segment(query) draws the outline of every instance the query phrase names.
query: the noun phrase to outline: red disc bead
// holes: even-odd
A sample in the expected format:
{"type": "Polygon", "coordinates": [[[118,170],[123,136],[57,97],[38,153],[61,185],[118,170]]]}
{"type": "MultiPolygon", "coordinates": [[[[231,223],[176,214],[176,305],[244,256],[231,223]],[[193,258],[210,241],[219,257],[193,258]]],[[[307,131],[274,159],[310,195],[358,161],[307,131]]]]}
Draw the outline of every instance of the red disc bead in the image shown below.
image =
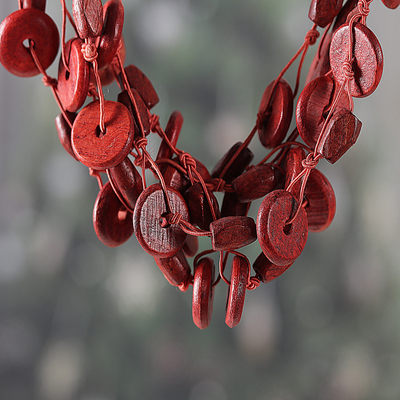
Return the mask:
{"type": "Polygon", "coordinates": [[[312,0],[310,7],[308,17],[315,23],[319,26],[323,28],[333,21],[333,20],[340,11],[342,7],[343,0],[312,0]]]}
{"type": "Polygon", "coordinates": [[[81,39],[92,38],[100,36],[103,26],[103,14],[102,16],[103,9],[101,0],[73,0],[72,6],[73,16],[75,22],[76,28],[81,39]]]}
{"type": "Polygon", "coordinates": [[[154,257],[157,265],[167,280],[171,285],[178,286],[189,283],[191,271],[187,260],[182,250],[179,250],[173,255],[169,257],[154,257]]]}

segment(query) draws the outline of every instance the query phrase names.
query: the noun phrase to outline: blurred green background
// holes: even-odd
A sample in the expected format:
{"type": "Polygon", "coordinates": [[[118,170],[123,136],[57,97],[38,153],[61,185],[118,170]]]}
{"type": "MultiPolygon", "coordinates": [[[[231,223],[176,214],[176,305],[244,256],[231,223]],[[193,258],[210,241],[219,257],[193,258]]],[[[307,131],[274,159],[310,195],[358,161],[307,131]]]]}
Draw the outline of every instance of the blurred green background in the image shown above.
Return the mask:
{"type": "MultiPolygon", "coordinates": [[[[322,161],[319,166],[333,184],[337,198],[337,214],[328,231],[310,234],[304,253],[282,277],[247,294],[242,321],[232,330],[224,324],[226,284],[217,285],[211,326],[202,332],[193,324],[191,316],[191,287],[185,294],[168,284],[151,258],[140,247],[134,237],[118,249],[107,248],[99,242],[93,230],[92,209],[98,190],[97,181],[89,176],[87,168],[73,160],[61,147],[53,124],[58,111],[49,89],[43,86],[40,78],[17,78],[0,68],[0,399],[5,400],[174,400],[178,399],[199,400],[394,400],[400,398],[400,248],[399,163],[400,89],[399,10],[389,10],[378,0],[372,3],[368,24],[383,45],[385,67],[381,84],[371,97],[355,100],[355,114],[364,124],[357,144],[335,166],[322,161]]],[[[164,127],[171,113],[178,108],[185,119],[178,146],[200,160],[210,169],[233,144],[244,139],[253,127],[262,93],[301,45],[312,24],[308,19],[309,0],[123,0],[125,11],[124,36],[127,48],[126,64],[136,64],[152,80],[161,100],[154,110],[164,127]]],[[[60,27],[60,3],[48,0],[47,10],[60,27]]],[[[1,20],[18,7],[17,0],[0,3],[1,20]]],[[[256,138],[250,146],[257,162],[267,153],[256,138]]],[[[114,83],[104,91],[107,98],[115,101],[119,91],[114,83]]],[[[246,251],[252,261],[260,250],[256,243],[246,251]]],[[[297,64],[285,76],[293,87],[297,64]]],[[[301,88],[314,52],[313,47],[307,57],[301,88]]],[[[150,150],[156,153],[159,143],[156,138],[149,143],[150,150]]],[[[254,203],[249,214],[256,217],[258,203],[254,203]]],[[[56,77],[57,62],[47,72],[56,77]]]]}

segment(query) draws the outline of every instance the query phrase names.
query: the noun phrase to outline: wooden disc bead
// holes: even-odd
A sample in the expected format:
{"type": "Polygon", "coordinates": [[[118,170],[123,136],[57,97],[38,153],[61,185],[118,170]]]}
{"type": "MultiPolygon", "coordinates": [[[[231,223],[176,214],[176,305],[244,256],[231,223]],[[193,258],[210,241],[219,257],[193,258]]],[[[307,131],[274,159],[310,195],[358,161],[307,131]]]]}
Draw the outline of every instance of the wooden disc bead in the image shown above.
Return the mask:
{"type": "MultiPolygon", "coordinates": [[[[178,225],[162,226],[162,218],[167,212],[166,203],[163,190],[160,184],[153,184],[143,191],[137,200],[134,212],[134,231],[139,243],[146,252],[155,257],[163,258],[164,257],[171,257],[179,251],[184,245],[187,235],[178,225]]],[[[167,194],[171,208],[168,212],[181,214],[184,220],[189,221],[189,211],[185,202],[181,194],[172,188],[167,188],[167,194]]]]}
{"type": "Polygon", "coordinates": [[[62,57],[60,57],[58,72],[58,81],[57,88],[61,103],[63,104],[64,108],[71,112],[75,112],[82,107],[87,97],[89,86],[89,65],[85,60],[81,50],[83,42],[78,37],[67,42],[65,49],[66,62],[70,70],[69,72],[64,64],[62,57]]]}
{"type": "Polygon", "coordinates": [[[334,217],[336,209],[336,200],[334,191],[329,181],[321,171],[314,169],[310,173],[305,190],[305,195],[307,202],[305,209],[307,214],[308,226],[309,231],[318,232],[322,231],[329,227],[334,217]]]}
{"type": "Polygon", "coordinates": [[[291,87],[285,79],[280,79],[271,98],[271,92],[275,82],[274,80],[265,90],[263,94],[259,109],[259,125],[258,132],[260,141],[265,148],[273,148],[280,144],[285,137],[290,126],[293,112],[293,93],[291,87]]]}
{"type": "Polygon", "coordinates": [[[114,192],[109,182],[107,182],[100,191],[96,200],[93,212],[93,222],[95,231],[101,242],[110,247],[115,247],[120,245],[129,239],[133,232],[132,213],[127,210],[120,201],[114,192]]]}
{"type": "Polygon", "coordinates": [[[40,72],[36,65],[29,48],[25,47],[24,42],[26,40],[33,41],[35,51],[42,66],[45,70],[52,64],[58,52],[59,40],[59,36],[57,27],[51,18],[41,10],[33,8],[27,8],[15,11],[4,19],[0,26],[0,61],[7,70],[13,74],[22,77],[31,77],[39,74],[40,72]]]}
{"type": "Polygon", "coordinates": [[[232,264],[230,285],[228,291],[225,322],[231,328],[236,326],[240,321],[244,306],[245,298],[249,276],[249,267],[245,259],[242,257],[235,255],[232,264]]]}
{"type": "Polygon", "coordinates": [[[101,35],[102,30],[103,26],[103,8],[101,0],[73,0],[72,5],[72,10],[76,28],[80,38],[84,40],[84,39],[89,38],[93,38],[101,35]]]}
{"type": "Polygon", "coordinates": [[[323,28],[333,21],[333,20],[340,11],[342,7],[343,0],[312,0],[309,11],[308,15],[310,19],[319,26],[323,28]]]}
{"type": "Polygon", "coordinates": [[[195,325],[201,329],[207,328],[210,324],[213,306],[214,290],[213,286],[215,271],[214,261],[209,257],[201,258],[195,267],[193,287],[192,312],[192,315],[195,325]]]}
{"type": "Polygon", "coordinates": [[[180,250],[175,254],[169,257],[154,257],[157,265],[167,280],[171,285],[178,286],[184,284],[188,282],[190,278],[191,270],[187,260],[182,250],[180,250]]]}
{"type": "Polygon", "coordinates": [[[122,162],[107,170],[107,173],[111,184],[115,192],[129,210],[133,211],[137,200],[143,189],[142,177],[128,157],[126,157],[122,162]]]}
{"type": "Polygon", "coordinates": [[[22,8],[35,8],[44,12],[46,7],[46,0],[23,0],[22,3],[22,8]]]}
{"type": "Polygon", "coordinates": [[[295,198],[291,193],[284,190],[275,190],[266,196],[260,206],[257,217],[257,236],[263,252],[270,261],[275,264],[281,266],[288,265],[296,260],[303,250],[307,240],[308,232],[308,225],[307,216],[305,211],[302,206],[299,213],[294,221],[288,225],[287,223],[294,215],[297,209],[298,204],[295,198]]]}
{"type": "Polygon", "coordinates": [[[277,182],[276,169],[270,164],[263,164],[249,169],[249,170],[240,175],[232,181],[232,185],[240,202],[245,203],[264,197],[266,194],[275,189],[277,182]]]}
{"type": "MultiPolygon", "coordinates": [[[[75,159],[79,161],[76,156],[72,148],[71,139],[71,128],[65,119],[62,113],[61,113],[56,117],[55,122],[56,128],[60,142],[66,151],[75,159]]],[[[66,113],[70,117],[70,121],[74,121],[76,117],[76,113],[66,113]]]]}
{"type": "Polygon", "coordinates": [[[251,205],[251,202],[244,203],[240,202],[236,193],[234,192],[225,192],[224,195],[221,208],[221,217],[236,216],[245,216],[247,215],[251,205]]]}
{"type": "Polygon", "coordinates": [[[253,264],[253,268],[259,278],[263,283],[267,283],[275,279],[284,273],[287,269],[293,265],[293,263],[283,266],[279,266],[274,264],[267,258],[262,251],[253,264]]]}
{"type": "MultiPolygon", "coordinates": [[[[380,81],[383,70],[383,53],[380,44],[378,40],[371,30],[361,23],[354,23],[353,40],[354,42],[353,51],[350,57],[352,59],[351,66],[354,73],[354,78],[350,80],[350,92],[353,97],[365,97],[371,94],[377,87],[380,81]]],[[[345,74],[343,70],[343,64],[349,60],[349,24],[345,24],[336,31],[332,38],[330,49],[330,61],[333,75],[337,83],[341,85],[345,79],[345,74]]]]}
{"type": "Polygon", "coordinates": [[[187,257],[193,257],[197,254],[199,246],[198,236],[187,235],[187,237],[184,245],[182,249],[187,257]]]}
{"type": "Polygon", "coordinates": [[[224,251],[237,249],[245,246],[257,240],[256,227],[254,220],[250,217],[242,216],[232,216],[230,217],[220,218],[210,224],[211,240],[212,247],[214,251],[224,251]]]}
{"type": "Polygon", "coordinates": [[[387,7],[391,9],[396,9],[400,4],[400,0],[382,0],[383,4],[387,7]]]}
{"type": "MultiPolygon", "coordinates": [[[[283,166],[285,173],[285,182],[284,186],[285,190],[288,188],[291,183],[303,170],[302,161],[306,158],[305,153],[303,149],[299,146],[295,146],[290,148],[287,153],[283,162],[283,166]]],[[[299,199],[301,187],[302,180],[300,179],[297,183],[293,185],[290,191],[296,199],[299,199]]]]}
{"type": "MultiPolygon", "coordinates": [[[[134,65],[130,65],[124,68],[130,87],[134,89],[139,93],[147,107],[149,110],[153,107],[159,102],[159,98],[156,91],[155,91],[154,87],[149,79],[139,68],[134,65]]],[[[117,77],[122,88],[124,86],[124,82],[121,74],[117,77]]]]}
{"type": "Polygon", "coordinates": [[[130,152],[132,148],[133,136],[133,123],[132,118],[127,109],[124,105],[118,102],[110,101],[105,101],[105,122],[106,132],[102,134],[99,127],[100,115],[100,102],[97,100],[90,103],[82,109],[75,120],[72,131],[72,143],[73,149],[79,160],[85,165],[91,168],[100,170],[110,168],[120,163],[130,152]]]}
{"type": "Polygon", "coordinates": [[[112,61],[117,52],[121,42],[124,19],[124,9],[121,0],[108,0],[103,7],[103,14],[104,24],[98,50],[98,54],[97,61],[99,70],[105,68],[112,63],[112,61]]]}

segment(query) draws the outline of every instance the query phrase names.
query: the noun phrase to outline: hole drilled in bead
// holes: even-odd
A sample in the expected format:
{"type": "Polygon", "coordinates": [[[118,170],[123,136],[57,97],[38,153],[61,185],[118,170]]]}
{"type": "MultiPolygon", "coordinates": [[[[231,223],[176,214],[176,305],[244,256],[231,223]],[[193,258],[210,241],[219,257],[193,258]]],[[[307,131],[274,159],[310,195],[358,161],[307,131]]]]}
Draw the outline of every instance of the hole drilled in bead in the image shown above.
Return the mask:
{"type": "Polygon", "coordinates": [[[290,235],[291,232],[293,227],[292,223],[285,225],[283,229],[283,231],[286,235],[290,235]]]}
{"type": "MultiPolygon", "coordinates": [[[[28,50],[30,49],[30,39],[25,39],[22,43],[24,47],[28,50]]],[[[33,42],[32,43],[33,45],[33,42]]]]}
{"type": "Polygon", "coordinates": [[[107,130],[106,128],[104,132],[102,132],[100,127],[99,124],[96,128],[96,129],[95,133],[97,137],[101,139],[102,138],[106,135],[107,131],[107,130]]]}
{"type": "Polygon", "coordinates": [[[163,213],[160,218],[159,221],[161,227],[164,228],[169,228],[170,226],[169,221],[168,223],[167,217],[168,213],[163,213]]]}

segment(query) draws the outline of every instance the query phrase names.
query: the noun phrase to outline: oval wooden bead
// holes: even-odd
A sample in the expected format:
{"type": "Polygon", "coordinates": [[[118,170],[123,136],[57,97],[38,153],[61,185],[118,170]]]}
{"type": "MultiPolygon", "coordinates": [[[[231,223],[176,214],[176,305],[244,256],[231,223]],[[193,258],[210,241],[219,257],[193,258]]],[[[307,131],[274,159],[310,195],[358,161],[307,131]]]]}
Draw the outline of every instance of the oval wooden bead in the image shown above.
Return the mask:
{"type": "MultiPolygon", "coordinates": [[[[214,220],[212,214],[211,210],[202,186],[198,183],[195,183],[185,192],[184,197],[187,203],[189,210],[191,223],[196,225],[203,230],[208,231],[209,229],[210,223],[214,220]]],[[[220,218],[220,213],[217,199],[211,191],[207,189],[209,194],[214,211],[217,219],[220,218]]]]}
{"type": "Polygon", "coordinates": [[[76,28],[80,38],[84,40],[84,39],[89,38],[93,38],[101,35],[103,26],[103,8],[101,0],[73,0],[72,5],[72,10],[76,28]]]}
{"type": "Polygon", "coordinates": [[[35,8],[44,12],[46,7],[46,0],[23,0],[22,3],[22,8],[35,8]]]}
{"type": "Polygon", "coordinates": [[[280,144],[285,137],[290,126],[293,112],[293,101],[294,99],[291,87],[285,79],[281,79],[277,85],[270,101],[270,98],[272,89],[275,81],[271,82],[269,86],[265,90],[263,94],[259,109],[259,119],[258,123],[259,125],[258,132],[260,141],[265,148],[273,148],[280,144]]]}
{"type": "Polygon", "coordinates": [[[187,237],[184,245],[182,249],[186,256],[189,257],[193,257],[197,254],[199,246],[199,244],[197,236],[187,235],[187,237]]]}
{"type": "MultiPolygon", "coordinates": [[[[148,78],[139,68],[134,65],[130,65],[124,68],[130,87],[134,89],[139,93],[147,107],[149,110],[153,107],[159,102],[159,98],[151,82],[148,78]]],[[[124,82],[121,74],[117,77],[122,88],[124,86],[124,82]]]]}
{"type": "MultiPolygon", "coordinates": [[[[329,112],[329,109],[332,104],[333,99],[335,95],[335,84],[333,79],[329,76],[322,76],[313,80],[304,88],[299,97],[296,110],[296,122],[299,134],[307,145],[313,149],[315,146],[329,112]]],[[[343,93],[340,97],[337,106],[339,108],[349,108],[349,102],[348,97],[343,93]]]]}
{"type": "Polygon", "coordinates": [[[105,101],[105,122],[106,132],[102,135],[99,127],[100,115],[100,102],[97,100],[90,103],[80,111],[73,125],[72,134],[72,143],[73,149],[79,160],[85,165],[91,168],[100,170],[110,168],[120,163],[130,152],[132,148],[133,136],[133,121],[126,107],[120,103],[112,101],[105,101]]]}
{"type": "Polygon", "coordinates": [[[323,28],[327,26],[335,18],[342,8],[343,0],[312,0],[311,3],[308,16],[314,23],[323,28]]]}
{"type": "Polygon", "coordinates": [[[251,168],[233,180],[232,185],[240,202],[245,203],[264,197],[266,194],[275,189],[277,184],[276,169],[270,164],[263,164],[251,168]]]}
{"type": "Polygon", "coordinates": [[[244,203],[240,202],[235,192],[225,192],[224,195],[221,208],[221,217],[236,216],[247,216],[248,212],[251,205],[251,202],[244,203]]]}
{"type": "Polygon", "coordinates": [[[359,136],[361,130],[362,124],[354,114],[352,114],[350,110],[338,108],[334,111],[327,125],[326,130],[328,133],[326,139],[320,142],[317,152],[323,155],[330,163],[334,163],[344,155],[350,147],[354,145],[359,136]]]}
{"type": "Polygon", "coordinates": [[[309,231],[318,232],[325,230],[329,227],[335,215],[336,205],[335,193],[329,181],[321,171],[314,169],[310,173],[305,190],[305,195],[307,202],[305,209],[307,214],[308,226],[309,231]]]}
{"type": "Polygon", "coordinates": [[[131,236],[133,232],[132,213],[127,210],[120,201],[114,192],[109,182],[107,182],[100,191],[96,200],[93,212],[93,223],[96,234],[102,243],[110,247],[116,247],[127,241],[131,236]]]}
{"type": "Polygon", "coordinates": [[[181,249],[173,255],[169,257],[154,257],[156,263],[166,279],[171,285],[178,286],[185,283],[189,281],[191,273],[191,270],[187,260],[181,249]]]}
{"type": "Polygon", "coordinates": [[[193,287],[192,310],[192,317],[195,325],[201,329],[207,328],[210,324],[213,306],[214,290],[213,286],[215,271],[214,261],[209,257],[201,258],[195,267],[193,287]]]}
{"type": "MultiPolygon", "coordinates": [[[[283,168],[285,172],[285,182],[284,186],[285,190],[288,188],[291,183],[303,170],[302,161],[306,158],[304,150],[301,147],[297,146],[295,147],[291,147],[286,154],[283,164],[283,168]]],[[[296,184],[295,183],[290,191],[296,199],[299,199],[300,195],[301,186],[302,180],[299,180],[296,184]]]]}
{"type": "Polygon", "coordinates": [[[289,267],[293,265],[293,263],[283,266],[279,266],[274,264],[267,258],[262,251],[255,261],[253,265],[253,270],[257,273],[257,277],[264,283],[268,283],[284,273],[289,267]]]}
{"type": "Polygon", "coordinates": [[[97,60],[99,69],[105,68],[110,65],[120,46],[124,21],[124,9],[121,0],[108,0],[103,7],[103,14],[104,24],[100,41],[98,48],[98,55],[97,60]]]}
{"type": "Polygon", "coordinates": [[[70,70],[70,71],[67,70],[61,57],[59,62],[58,75],[58,82],[57,87],[59,98],[65,109],[71,112],[74,112],[81,108],[87,98],[89,87],[89,65],[85,60],[81,50],[83,42],[78,38],[72,39],[66,44],[65,51],[66,62],[70,70]]]}
{"type": "Polygon", "coordinates": [[[35,51],[42,66],[45,70],[52,64],[58,52],[59,40],[59,36],[57,27],[51,18],[41,10],[33,8],[19,9],[4,19],[0,26],[0,61],[5,68],[13,74],[22,77],[31,77],[39,74],[40,72],[36,65],[29,48],[25,47],[24,40],[30,40],[34,42],[35,51]]]}
{"type": "Polygon", "coordinates": [[[189,221],[189,211],[185,202],[181,194],[172,188],[167,188],[167,194],[170,202],[171,210],[167,211],[164,193],[160,184],[153,184],[143,191],[137,200],[134,212],[134,231],[139,243],[146,252],[155,257],[163,258],[166,257],[171,257],[179,251],[184,245],[187,235],[178,225],[171,225],[163,228],[161,219],[163,215],[168,212],[181,214],[184,221],[189,221]]]}
{"type": "MultiPolygon", "coordinates": [[[[72,148],[71,139],[71,128],[65,119],[62,113],[61,113],[56,117],[55,122],[56,128],[60,142],[66,151],[75,159],[79,161],[76,156],[72,148]]],[[[68,113],[72,122],[76,119],[76,113],[68,113]]]]}
{"type": "Polygon", "coordinates": [[[133,164],[127,156],[121,163],[107,170],[108,177],[113,188],[124,204],[126,204],[128,209],[132,211],[134,210],[136,202],[143,189],[143,184],[141,176],[133,164]]]}
{"type": "Polygon", "coordinates": [[[228,151],[214,167],[211,173],[212,178],[220,178],[224,179],[226,183],[231,183],[233,179],[240,175],[250,163],[253,159],[254,155],[249,148],[242,149],[237,157],[224,174],[223,176],[220,176],[223,171],[243,142],[239,142],[234,145],[228,151]]]}
{"type": "Polygon", "coordinates": [[[281,266],[289,265],[300,255],[303,250],[307,240],[308,232],[308,225],[307,216],[305,211],[302,206],[298,215],[294,221],[289,225],[286,224],[293,216],[297,209],[298,205],[296,199],[291,193],[284,190],[275,190],[266,196],[260,206],[257,217],[257,236],[263,252],[270,261],[275,264],[281,266]]]}
{"type": "MultiPolygon", "coordinates": [[[[354,73],[354,78],[350,80],[350,92],[353,97],[365,97],[373,93],[380,81],[383,70],[383,53],[380,44],[378,40],[371,30],[361,23],[354,23],[353,39],[354,43],[353,50],[351,66],[354,73]]],[[[349,25],[345,24],[336,31],[332,38],[330,49],[330,61],[333,75],[339,86],[345,81],[345,74],[343,68],[343,64],[349,60],[349,25]]]]}
{"type": "Polygon", "coordinates": [[[400,0],[382,0],[383,4],[387,7],[391,9],[396,9],[400,4],[400,0]]]}
{"type": "Polygon", "coordinates": [[[237,249],[245,246],[257,240],[256,227],[254,220],[250,217],[242,216],[232,216],[230,217],[221,218],[214,221],[210,224],[211,240],[212,247],[214,251],[224,251],[237,249]]]}
{"type": "Polygon", "coordinates": [[[232,328],[236,326],[240,321],[244,307],[245,297],[249,276],[249,268],[246,260],[242,257],[235,255],[232,264],[231,277],[227,300],[225,323],[232,328]]]}

